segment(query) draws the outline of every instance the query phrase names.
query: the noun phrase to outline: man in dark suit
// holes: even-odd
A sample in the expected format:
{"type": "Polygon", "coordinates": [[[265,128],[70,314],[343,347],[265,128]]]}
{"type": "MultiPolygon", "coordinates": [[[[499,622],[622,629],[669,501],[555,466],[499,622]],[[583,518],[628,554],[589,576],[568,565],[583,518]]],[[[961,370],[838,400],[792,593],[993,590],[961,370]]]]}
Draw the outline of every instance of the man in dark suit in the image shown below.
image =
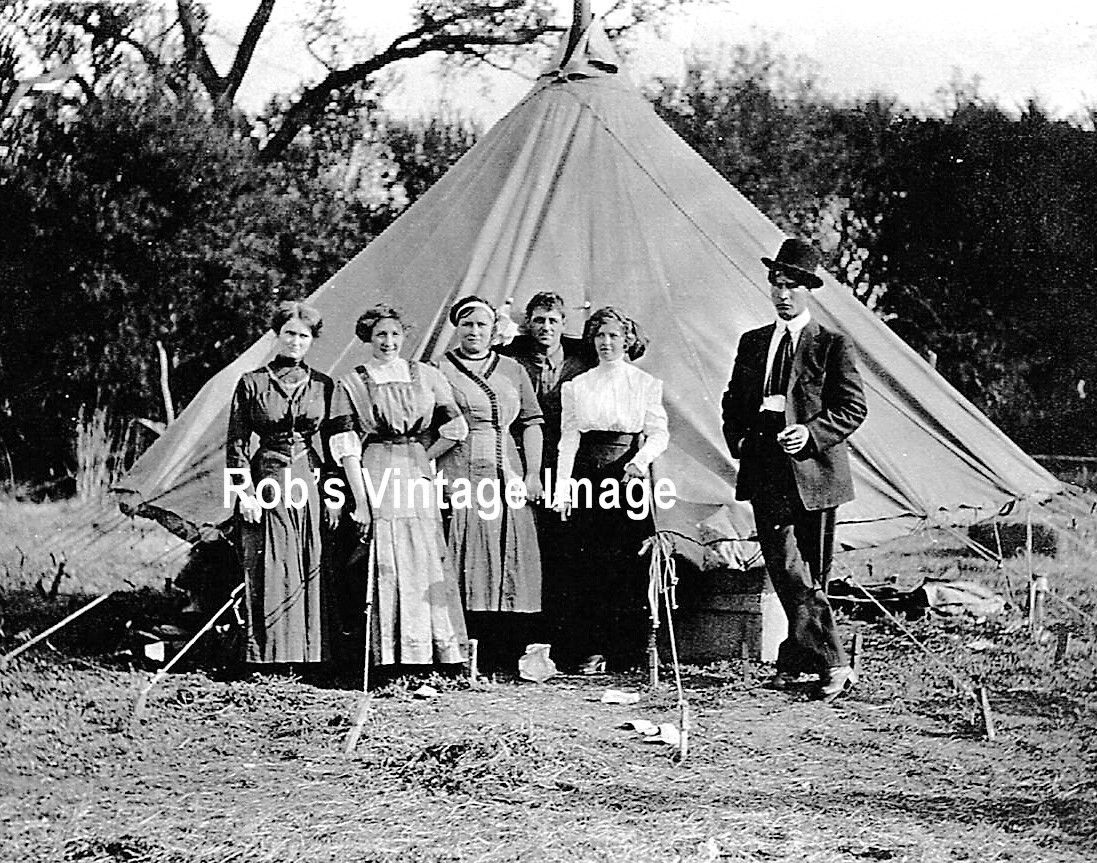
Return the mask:
{"type": "Polygon", "coordinates": [[[809,308],[809,292],[823,283],[817,274],[819,255],[813,246],[797,238],[784,241],[775,259],[761,258],[769,273],[771,298],[777,313],[776,323],[742,334],[728,388],[723,399],[723,432],[732,456],[740,460],[735,498],[752,502],[758,538],[767,570],[788,619],[788,637],[780,646],[772,688],[786,688],[801,673],[819,673],[818,697],[829,702],[857,682],[837,633],[826,590],[832,558],[836,507],[854,498],[846,440],[864,419],[867,410],[853,349],[845,337],[813,321],[809,308]]]}

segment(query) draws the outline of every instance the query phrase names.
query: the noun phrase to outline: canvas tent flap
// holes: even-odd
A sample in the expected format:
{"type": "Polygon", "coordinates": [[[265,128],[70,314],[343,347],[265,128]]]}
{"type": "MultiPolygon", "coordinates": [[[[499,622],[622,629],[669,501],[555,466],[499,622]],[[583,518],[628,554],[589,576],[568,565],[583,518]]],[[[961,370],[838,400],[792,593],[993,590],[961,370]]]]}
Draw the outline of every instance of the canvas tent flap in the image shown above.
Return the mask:
{"type": "MultiPolygon", "coordinates": [[[[670,450],[654,465],[655,475],[673,480],[682,507],[657,514],[659,526],[699,541],[704,521],[723,508],[736,532],[752,524],[749,508],[733,500],[736,470],[721,435],[720,405],[740,335],[773,319],[762,255],[772,255],[783,238],[782,232],[671,131],[624,76],[603,71],[593,76],[541,78],[526,97],[393,224],[308,299],[324,317],[324,336],[314,345],[308,361],[334,377],[345,373],[367,356],[352,330],[362,310],[384,298],[400,305],[417,329],[409,353],[425,360],[437,359],[454,339],[445,312],[456,298],[473,293],[520,310],[534,293],[550,289],[566,297],[568,332],[580,333],[586,309],[613,304],[636,318],[653,339],[639,365],[663,380],[670,427],[670,450]]],[[[812,315],[848,335],[856,346],[868,400],[868,419],[851,441],[857,499],[839,510],[838,540],[845,548],[877,544],[935,520],[967,520],[970,513],[992,514],[1009,500],[1057,493],[1061,485],[1014,444],[835,280],[829,277],[812,298],[812,315]]],[[[231,514],[222,505],[223,449],[229,402],[239,375],[262,364],[274,346],[270,333],[210,381],[119,485],[136,512],[165,515],[194,530],[222,522],[231,514]]]]}

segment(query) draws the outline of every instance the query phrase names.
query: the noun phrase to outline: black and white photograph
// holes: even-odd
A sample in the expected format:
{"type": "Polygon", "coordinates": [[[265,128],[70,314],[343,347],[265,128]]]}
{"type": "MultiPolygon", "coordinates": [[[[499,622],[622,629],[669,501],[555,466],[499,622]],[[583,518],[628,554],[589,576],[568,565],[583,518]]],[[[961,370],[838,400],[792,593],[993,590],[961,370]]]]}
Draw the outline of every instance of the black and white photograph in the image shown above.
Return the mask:
{"type": "Polygon", "coordinates": [[[69,863],[513,863],[517,861],[817,863],[1094,860],[1097,839],[1097,5],[1069,0],[1042,3],[686,0],[0,0],[0,860],[69,863]]]}

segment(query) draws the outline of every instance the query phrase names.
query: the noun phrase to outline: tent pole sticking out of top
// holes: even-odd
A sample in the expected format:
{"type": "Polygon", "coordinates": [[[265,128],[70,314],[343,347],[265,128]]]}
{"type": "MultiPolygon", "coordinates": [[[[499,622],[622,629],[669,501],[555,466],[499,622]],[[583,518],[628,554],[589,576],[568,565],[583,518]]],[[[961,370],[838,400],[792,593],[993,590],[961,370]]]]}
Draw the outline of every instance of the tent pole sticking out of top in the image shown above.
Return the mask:
{"type": "Polygon", "coordinates": [[[564,59],[565,62],[571,58],[579,39],[580,34],[586,29],[592,19],[590,0],[574,0],[572,25],[569,32],[567,48],[564,59]]]}

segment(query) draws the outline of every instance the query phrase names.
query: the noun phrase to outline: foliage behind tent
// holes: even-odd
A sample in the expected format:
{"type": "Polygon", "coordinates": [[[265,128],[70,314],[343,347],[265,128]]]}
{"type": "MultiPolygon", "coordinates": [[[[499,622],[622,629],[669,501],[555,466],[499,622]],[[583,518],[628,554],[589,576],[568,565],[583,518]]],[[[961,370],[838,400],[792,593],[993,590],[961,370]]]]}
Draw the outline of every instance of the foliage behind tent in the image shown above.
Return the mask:
{"type": "MultiPolygon", "coordinates": [[[[293,137],[269,149],[270,134],[284,125],[302,94],[275,101],[256,119],[231,108],[231,70],[216,83],[197,55],[146,39],[137,50],[132,18],[143,4],[58,4],[46,12],[11,3],[0,20],[0,102],[11,110],[0,133],[0,270],[9,324],[0,348],[0,482],[40,487],[72,473],[76,418],[106,408],[119,440],[136,419],[166,420],[160,347],[174,408],[181,408],[207,378],[257,336],[274,301],[309,293],[373,238],[469,147],[478,131],[458,119],[395,121],[379,107],[385,84],[377,74],[338,77],[344,86],[325,90],[293,137]],[[19,44],[30,39],[59,56],[92,46],[94,74],[79,85],[9,104],[19,78],[19,44]]],[[[923,117],[884,97],[837,101],[788,61],[765,48],[735,50],[725,65],[695,65],[681,83],[665,85],[654,98],[663,118],[778,225],[813,235],[828,253],[828,267],[918,350],[936,357],[939,370],[1022,446],[1040,451],[1089,452],[1097,441],[1089,392],[1097,363],[1092,303],[1097,247],[1092,241],[1095,138],[1091,120],[1055,121],[1036,103],[1015,115],[960,86],[940,115],[923,117]]],[[[502,24],[510,47],[552,31],[535,2],[507,2],[502,24]]],[[[426,14],[455,4],[420,4],[426,14]]],[[[467,39],[457,56],[476,53],[467,39]]],[[[251,62],[242,42],[237,60],[251,62]]]]}

